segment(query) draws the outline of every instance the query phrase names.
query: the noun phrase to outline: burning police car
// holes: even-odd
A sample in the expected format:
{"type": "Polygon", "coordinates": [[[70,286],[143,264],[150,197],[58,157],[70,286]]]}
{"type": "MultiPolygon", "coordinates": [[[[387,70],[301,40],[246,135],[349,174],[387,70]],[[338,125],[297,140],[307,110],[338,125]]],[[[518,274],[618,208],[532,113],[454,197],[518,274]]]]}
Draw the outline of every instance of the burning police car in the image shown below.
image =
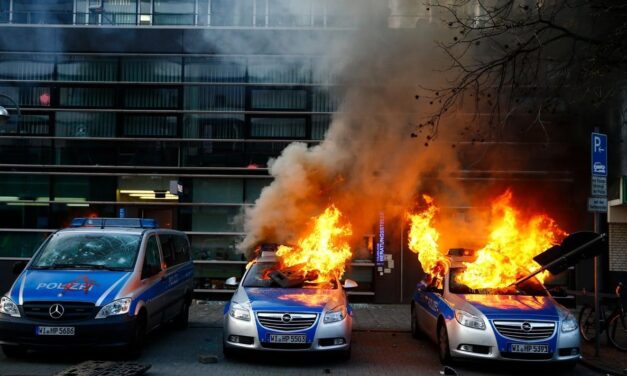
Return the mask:
{"type": "Polygon", "coordinates": [[[9,292],[2,297],[0,303],[0,345],[7,356],[21,356],[30,348],[80,346],[113,346],[125,348],[130,356],[140,355],[145,333],[172,319],[182,328],[187,325],[189,308],[191,301],[193,267],[189,251],[189,241],[183,232],[157,228],[153,220],[135,219],[79,218],[73,221],[71,227],[52,234],[42,245],[18,277],[9,292]]]}
{"type": "Polygon", "coordinates": [[[440,360],[444,363],[457,359],[482,359],[526,361],[533,362],[555,362],[567,367],[574,366],[580,357],[580,337],[576,320],[570,312],[555,301],[540,282],[534,278],[506,288],[473,290],[457,282],[457,277],[464,269],[464,262],[472,261],[473,251],[463,249],[453,249],[448,251],[451,262],[448,272],[443,273],[441,282],[436,278],[428,278],[417,286],[411,305],[411,325],[413,337],[419,337],[424,334],[437,343],[440,360]]]}
{"type": "Polygon", "coordinates": [[[358,286],[354,281],[347,279],[343,286],[337,280],[315,283],[315,273],[304,275],[294,268],[282,268],[274,251],[263,251],[260,257],[253,262],[245,273],[239,286],[233,277],[227,281],[227,285],[238,286],[230,302],[225,306],[224,317],[223,347],[225,355],[229,356],[240,349],[286,351],[326,351],[338,353],[347,359],[351,354],[352,309],[347,301],[345,290],[358,286]]]}

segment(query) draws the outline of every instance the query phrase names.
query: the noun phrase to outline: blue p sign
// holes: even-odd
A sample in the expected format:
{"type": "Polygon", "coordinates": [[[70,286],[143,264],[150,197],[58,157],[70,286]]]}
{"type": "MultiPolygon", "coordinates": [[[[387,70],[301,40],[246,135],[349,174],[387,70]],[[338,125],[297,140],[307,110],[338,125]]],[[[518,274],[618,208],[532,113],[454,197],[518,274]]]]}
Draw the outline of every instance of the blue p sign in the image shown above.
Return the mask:
{"type": "Polygon", "coordinates": [[[591,138],[591,151],[592,149],[591,167],[592,175],[599,176],[607,176],[607,135],[598,133],[592,133],[591,138]]]}

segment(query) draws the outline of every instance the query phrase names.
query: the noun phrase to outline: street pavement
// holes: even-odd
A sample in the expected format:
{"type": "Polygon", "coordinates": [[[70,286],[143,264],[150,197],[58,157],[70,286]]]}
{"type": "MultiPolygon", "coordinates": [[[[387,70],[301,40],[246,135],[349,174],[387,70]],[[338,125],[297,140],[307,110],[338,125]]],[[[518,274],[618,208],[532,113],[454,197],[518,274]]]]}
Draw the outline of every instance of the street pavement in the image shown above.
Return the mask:
{"type": "MultiPolygon", "coordinates": [[[[442,368],[438,362],[436,346],[428,341],[413,339],[409,332],[409,309],[407,305],[376,305],[356,304],[354,314],[353,352],[351,360],[345,361],[335,358],[316,354],[288,355],[283,354],[243,355],[227,361],[222,355],[221,321],[224,303],[216,302],[194,305],[191,311],[189,330],[181,331],[166,327],[150,335],[145,353],[137,362],[152,364],[149,374],[153,376],[170,375],[183,375],[188,376],[214,374],[223,375],[275,375],[279,374],[308,375],[346,375],[350,374],[369,375],[439,375],[442,368]],[[199,362],[200,355],[217,355],[217,363],[207,364],[199,362]]],[[[112,359],[113,354],[86,352],[78,354],[63,351],[53,353],[43,352],[30,354],[27,359],[13,360],[0,355],[0,376],[51,375],[79,362],[89,359],[112,359]]],[[[593,371],[580,365],[571,372],[561,373],[552,368],[524,367],[499,364],[465,364],[454,367],[460,375],[562,375],[598,375],[593,371]]]]}

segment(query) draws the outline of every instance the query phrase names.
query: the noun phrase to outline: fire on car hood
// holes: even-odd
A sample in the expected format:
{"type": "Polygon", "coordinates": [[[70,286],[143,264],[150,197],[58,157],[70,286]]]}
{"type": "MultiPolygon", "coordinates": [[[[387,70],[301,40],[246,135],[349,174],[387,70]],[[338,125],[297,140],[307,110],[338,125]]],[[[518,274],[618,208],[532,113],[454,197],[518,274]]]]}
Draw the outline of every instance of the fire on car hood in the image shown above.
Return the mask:
{"type": "Polygon", "coordinates": [[[502,318],[508,316],[512,317],[517,316],[523,316],[528,319],[535,317],[539,319],[557,319],[559,316],[557,305],[552,298],[544,296],[501,295],[464,294],[466,295],[459,295],[465,302],[471,305],[489,318],[502,318]]]}
{"type": "Polygon", "coordinates": [[[342,289],[314,289],[292,288],[256,288],[245,288],[246,294],[254,311],[262,311],[267,310],[271,311],[284,310],[294,310],[306,312],[322,312],[327,306],[332,308],[344,302],[342,289]]]}

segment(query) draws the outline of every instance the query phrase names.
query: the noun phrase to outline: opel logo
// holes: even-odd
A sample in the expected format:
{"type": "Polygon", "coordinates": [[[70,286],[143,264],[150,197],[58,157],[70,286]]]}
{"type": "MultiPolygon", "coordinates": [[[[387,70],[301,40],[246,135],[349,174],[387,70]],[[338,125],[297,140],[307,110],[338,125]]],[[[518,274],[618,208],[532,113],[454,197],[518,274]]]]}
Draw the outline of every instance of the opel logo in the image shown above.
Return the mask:
{"type": "Polygon", "coordinates": [[[54,304],[50,307],[49,312],[49,314],[51,318],[56,319],[58,319],[62,317],[64,313],[64,307],[60,304],[54,304]]]}
{"type": "Polygon", "coordinates": [[[526,332],[528,332],[532,330],[532,325],[530,323],[526,322],[524,322],[521,326],[522,330],[526,332]]]}
{"type": "Polygon", "coordinates": [[[284,323],[287,323],[291,322],[292,318],[290,314],[284,314],[281,319],[284,323]]]}

